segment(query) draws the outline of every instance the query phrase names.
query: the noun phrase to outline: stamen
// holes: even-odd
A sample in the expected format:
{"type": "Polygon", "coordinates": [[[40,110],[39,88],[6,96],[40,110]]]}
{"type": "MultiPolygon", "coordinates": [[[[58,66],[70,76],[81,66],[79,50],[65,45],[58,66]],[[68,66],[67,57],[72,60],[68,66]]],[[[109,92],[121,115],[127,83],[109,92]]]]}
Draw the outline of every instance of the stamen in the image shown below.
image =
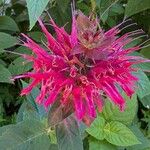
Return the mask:
{"type": "Polygon", "coordinates": [[[124,29],[128,29],[127,28],[138,24],[136,23],[132,23],[124,27],[120,30],[120,32],[124,30],[124,29]]]}
{"type": "Polygon", "coordinates": [[[25,55],[17,52],[5,50],[2,51],[13,54],[18,55],[23,57],[25,55]]]}
{"type": "Polygon", "coordinates": [[[147,39],[147,40],[140,44],[139,47],[143,47],[141,46],[148,42],[150,41],[150,39],[147,39]]]}
{"type": "Polygon", "coordinates": [[[141,49],[146,48],[150,46],[150,42],[149,44],[144,46],[140,47],[141,49]]]}
{"type": "Polygon", "coordinates": [[[133,38],[131,42],[135,41],[136,40],[144,37],[148,37],[148,35],[143,35],[139,36],[135,38],[133,38]]]}

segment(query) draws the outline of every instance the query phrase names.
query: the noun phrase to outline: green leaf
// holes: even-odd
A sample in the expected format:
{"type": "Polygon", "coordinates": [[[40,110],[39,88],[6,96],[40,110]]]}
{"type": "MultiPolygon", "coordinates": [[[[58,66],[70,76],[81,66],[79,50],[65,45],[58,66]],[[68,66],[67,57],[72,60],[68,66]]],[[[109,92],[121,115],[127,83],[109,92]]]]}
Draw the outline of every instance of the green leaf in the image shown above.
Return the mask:
{"type": "Polygon", "coordinates": [[[17,52],[21,54],[28,54],[28,55],[32,54],[32,53],[31,49],[28,48],[24,46],[21,46],[17,48],[16,47],[15,52],[17,52]]]}
{"type": "Polygon", "coordinates": [[[138,13],[147,9],[150,9],[150,1],[148,0],[128,0],[127,7],[126,5],[125,12],[125,16],[128,16],[129,17],[133,15],[138,13]]]}
{"type": "Polygon", "coordinates": [[[0,31],[3,31],[1,30],[6,31],[4,30],[8,31],[12,31],[16,32],[20,30],[19,29],[15,21],[11,18],[7,16],[0,16],[0,31]]]}
{"type": "Polygon", "coordinates": [[[145,56],[145,57],[150,59],[150,45],[149,47],[143,48],[140,52],[141,54],[145,56]]]}
{"type": "MultiPolygon", "coordinates": [[[[139,70],[137,73],[133,73],[139,78],[139,81],[137,83],[137,94],[139,98],[139,99],[143,104],[145,107],[145,104],[143,102],[143,98],[144,99],[148,96],[150,95],[150,81],[144,72],[139,70]]],[[[150,100],[148,100],[149,102],[147,103],[150,103],[150,100]]]]}
{"type": "Polygon", "coordinates": [[[116,13],[119,14],[123,14],[124,13],[124,9],[122,5],[120,4],[116,4],[112,6],[111,11],[116,13]]]}
{"type": "MultiPolygon", "coordinates": [[[[26,47],[22,46],[21,46],[17,48],[13,51],[17,53],[9,53],[11,54],[7,53],[10,55],[7,55],[7,59],[15,60],[17,58],[21,56],[17,54],[19,53],[20,54],[25,54],[32,55],[32,51],[26,47]]],[[[22,65],[25,60],[24,58],[24,61],[22,57],[22,61],[21,63],[22,65]]]]}
{"type": "Polygon", "coordinates": [[[27,4],[28,14],[29,12],[30,27],[30,31],[32,29],[35,24],[42,13],[47,5],[49,1],[50,0],[26,0],[27,4]]]}
{"type": "MultiPolygon", "coordinates": [[[[35,100],[38,95],[40,91],[38,88],[33,88],[35,89],[32,89],[31,93],[26,96],[26,97],[28,101],[36,111],[39,115],[40,118],[43,118],[46,114],[46,112],[43,106],[41,105],[36,104],[35,100]]],[[[27,87],[29,84],[23,81],[21,81],[23,86],[23,88],[27,87]]]]}
{"type": "Polygon", "coordinates": [[[49,130],[49,134],[50,138],[52,144],[57,144],[56,132],[53,128],[53,130],[49,130]]]}
{"type": "Polygon", "coordinates": [[[144,136],[142,132],[141,133],[140,129],[135,125],[131,127],[130,128],[134,134],[135,134],[138,139],[142,144],[140,144],[128,147],[127,150],[144,150],[146,148],[150,148],[150,141],[145,137],[144,136]]]}
{"type": "Polygon", "coordinates": [[[1,32],[0,33],[0,50],[4,50],[3,49],[11,47],[15,45],[16,43],[17,45],[17,39],[16,38],[11,36],[11,35],[1,32]]]}
{"type": "Polygon", "coordinates": [[[145,107],[149,109],[150,109],[150,93],[148,96],[147,94],[144,98],[140,99],[139,99],[143,105],[145,107]]]}
{"type": "Polygon", "coordinates": [[[123,96],[126,101],[126,106],[124,111],[122,112],[120,112],[119,108],[117,106],[110,102],[110,100],[108,99],[105,100],[105,104],[102,114],[99,115],[101,115],[108,121],[118,121],[120,122],[128,125],[129,124],[132,122],[136,114],[137,110],[137,97],[135,93],[131,98],[126,95],[126,94],[122,92],[124,94],[122,94],[123,96]]]}
{"type": "Polygon", "coordinates": [[[94,137],[99,140],[103,140],[104,138],[104,133],[105,119],[101,117],[97,117],[94,121],[89,128],[86,129],[87,132],[94,137]]]}
{"type": "Polygon", "coordinates": [[[70,0],[56,0],[57,3],[60,10],[64,13],[65,12],[67,8],[69,3],[70,3],[70,0]]]}
{"type": "Polygon", "coordinates": [[[3,0],[0,0],[0,6],[3,2],[3,0]]]}
{"type": "Polygon", "coordinates": [[[123,124],[119,122],[115,121],[111,121],[110,123],[107,123],[104,129],[105,137],[106,140],[112,144],[116,145],[117,146],[128,146],[132,145],[141,144],[136,137],[128,127],[123,124]]]}
{"type": "MultiPolygon", "coordinates": [[[[148,62],[144,62],[146,63],[142,63],[134,65],[135,68],[139,68],[143,71],[149,71],[150,69],[150,63],[148,62]]],[[[143,52],[142,54],[140,50],[140,54],[139,52],[133,52],[132,55],[137,56],[144,57],[142,58],[146,57],[144,54],[143,56],[143,52]]],[[[147,51],[149,51],[148,49],[147,51]]],[[[147,57],[147,58],[148,58],[149,57],[147,57]]]]}
{"type": "Polygon", "coordinates": [[[112,9],[112,5],[113,6],[120,0],[98,0],[98,2],[96,2],[98,7],[99,7],[100,11],[100,16],[103,22],[105,22],[107,19],[109,15],[108,16],[110,9],[111,7],[112,9]]]}
{"type": "Polygon", "coordinates": [[[48,150],[50,146],[50,141],[47,134],[46,133],[46,127],[40,122],[33,119],[31,120],[27,120],[19,123],[15,125],[10,125],[5,127],[5,131],[4,128],[0,137],[0,141],[1,149],[6,150],[6,149],[17,150],[32,150],[41,149],[48,150]]]}
{"type": "Polygon", "coordinates": [[[15,75],[22,74],[32,69],[32,63],[31,62],[27,62],[24,58],[20,57],[19,57],[13,61],[9,66],[8,68],[12,75],[15,75]]]}
{"type": "Polygon", "coordinates": [[[32,118],[39,120],[41,120],[41,118],[37,111],[33,108],[29,102],[25,101],[24,101],[19,110],[17,116],[16,121],[19,122],[30,119],[34,119],[32,118]]]}
{"type": "Polygon", "coordinates": [[[37,42],[41,43],[42,41],[45,42],[46,42],[46,40],[44,34],[41,32],[36,31],[34,32],[29,32],[28,34],[31,38],[37,42]]]}
{"type": "Polygon", "coordinates": [[[90,138],[89,141],[89,150],[116,150],[117,148],[117,147],[109,143],[105,140],[103,140],[103,141],[90,138]]]}
{"type": "Polygon", "coordinates": [[[8,69],[4,67],[4,66],[0,64],[0,82],[3,83],[13,83],[13,81],[11,81],[11,74],[8,69]]]}
{"type": "Polygon", "coordinates": [[[78,126],[77,122],[74,117],[73,118],[72,116],[67,118],[58,125],[56,127],[56,133],[58,145],[58,149],[61,150],[83,150],[83,145],[82,140],[80,135],[78,126]]]}
{"type": "Polygon", "coordinates": [[[0,59],[0,64],[4,66],[5,68],[7,66],[6,62],[4,60],[0,59]]]}

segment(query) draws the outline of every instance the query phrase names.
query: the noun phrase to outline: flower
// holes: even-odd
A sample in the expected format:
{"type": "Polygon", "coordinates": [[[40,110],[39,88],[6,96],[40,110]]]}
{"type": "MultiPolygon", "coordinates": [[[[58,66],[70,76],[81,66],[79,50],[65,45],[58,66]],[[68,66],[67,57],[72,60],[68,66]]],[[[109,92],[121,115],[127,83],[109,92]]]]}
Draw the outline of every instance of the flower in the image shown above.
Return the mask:
{"type": "Polygon", "coordinates": [[[139,30],[127,33],[119,37],[121,31],[119,28],[123,23],[120,24],[105,32],[100,26],[97,18],[95,18],[91,15],[88,17],[79,11],[73,14],[72,25],[72,30],[70,34],[65,31],[64,27],[58,27],[52,19],[50,21],[56,33],[56,39],[48,31],[40,19],[39,24],[47,39],[47,43],[46,47],[48,51],[36,43],[26,35],[22,34],[26,39],[22,44],[30,49],[31,49],[34,55],[23,55],[26,60],[33,62],[33,71],[14,77],[14,79],[23,78],[31,78],[32,80],[29,86],[22,90],[21,95],[26,95],[30,93],[32,89],[38,85],[40,85],[40,92],[36,99],[36,103],[43,104],[47,108],[53,104],[59,96],[62,107],[70,103],[73,107],[76,115],[78,119],[87,121],[92,120],[96,117],[96,108],[100,112],[102,111],[103,103],[103,97],[106,96],[123,111],[125,107],[125,101],[119,91],[118,87],[123,89],[126,94],[130,97],[135,91],[135,84],[139,79],[132,74],[138,70],[132,67],[134,64],[147,61],[139,56],[131,56],[130,54],[135,51],[140,49],[140,46],[136,46],[128,48],[124,47],[133,40],[133,36],[143,32],[139,30]]]}

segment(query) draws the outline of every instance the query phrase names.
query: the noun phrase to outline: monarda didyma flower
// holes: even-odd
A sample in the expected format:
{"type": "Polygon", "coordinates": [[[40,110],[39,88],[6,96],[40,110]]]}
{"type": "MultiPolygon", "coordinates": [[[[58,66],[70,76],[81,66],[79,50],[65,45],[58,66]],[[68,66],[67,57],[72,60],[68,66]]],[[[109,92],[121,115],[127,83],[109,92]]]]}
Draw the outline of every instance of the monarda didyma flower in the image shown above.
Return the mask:
{"type": "Polygon", "coordinates": [[[121,31],[119,28],[124,22],[105,32],[100,26],[97,19],[92,16],[86,17],[82,12],[75,12],[72,21],[72,29],[70,34],[67,33],[63,27],[58,27],[52,19],[50,21],[56,33],[56,38],[53,37],[48,31],[40,19],[39,24],[47,39],[47,47],[49,51],[46,50],[28,37],[26,35],[22,34],[27,40],[22,44],[32,50],[35,55],[23,55],[26,60],[33,62],[33,71],[25,73],[26,74],[16,76],[14,79],[23,78],[31,78],[32,80],[29,86],[22,90],[21,95],[26,95],[30,93],[32,89],[38,85],[40,85],[40,92],[36,99],[36,103],[43,104],[47,108],[53,104],[59,96],[59,98],[62,106],[71,105],[76,115],[79,120],[93,120],[96,116],[96,109],[100,112],[102,111],[103,103],[103,97],[109,97],[112,102],[119,107],[122,112],[125,108],[125,100],[119,92],[118,87],[123,89],[126,94],[130,97],[135,91],[135,84],[139,79],[132,74],[138,70],[132,67],[132,65],[142,62],[148,61],[138,56],[130,56],[131,53],[140,49],[140,46],[125,48],[128,43],[132,42],[134,36],[140,35],[144,31],[140,30],[136,30],[125,34],[119,37],[118,35],[121,31]]]}

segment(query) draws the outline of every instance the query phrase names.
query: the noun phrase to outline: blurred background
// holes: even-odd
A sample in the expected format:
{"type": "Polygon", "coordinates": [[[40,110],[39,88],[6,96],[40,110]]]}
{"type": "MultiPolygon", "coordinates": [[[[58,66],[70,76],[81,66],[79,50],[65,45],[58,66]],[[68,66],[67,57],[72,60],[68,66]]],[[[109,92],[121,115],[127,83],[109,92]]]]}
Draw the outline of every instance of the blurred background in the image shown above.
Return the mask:
{"type": "MultiPolygon", "coordinates": [[[[44,0],[40,3],[35,0],[0,0],[0,126],[17,123],[21,119],[23,113],[29,114],[27,113],[33,110],[32,106],[38,109],[34,101],[35,95],[34,93],[26,97],[21,97],[20,94],[22,87],[27,85],[29,81],[27,80],[22,81],[18,80],[14,82],[11,80],[11,77],[16,75],[21,74],[32,69],[32,64],[26,62],[23,58],[15,53],[32,53],[28,49],[20,45],[20,40],[23,40],[20,34],[23,33],[27,34],[38,43],[42,45],[45,40],[44,36],[36,22],[39,15],[40,15],[48,29],[51,33],[55,33],[49,24],[49,15],[51,15],[58,25],[65,26],[66,30],[70,33],[71,15],[71,0],[44,0]],[[31,105],[26,104],[28,99],[28,101],[31,105]],[[26,111],[21,111],[25,108],[26,107],[26,111]]],[[[150,36],[150,0],[75,0],[76,9],[79,9],[87,15],[92,12],[96,14],[100,19],[100,23],[102,27],[106,30],[122,22],[124,19],[131,18],[130,23],[138,23],[125,30],[128,31],[138,29],[143,29],[146,35],[150,36]]],[[[138,92],[138,108],[135,121],[145,137],[150,138],[150,74],[148,73],[141,72],[139,76],[140,81],[137,85],[141,88],[138,92]]],[[[149,42],[147,42],[145,47],[135,54],[137,55],[141,55],[147,58],[150,58],[150,47],[148,46],[149,42]]],[[[138,66],[144,70],[150,70],[150,64],[143,64],[145,65],[138,66]]],[[[141,39],[139,39],[130,44],[135,45],[139,43],[141,39]]],[[[140,150],[145,150],[144,148],[140,150]]]]}

